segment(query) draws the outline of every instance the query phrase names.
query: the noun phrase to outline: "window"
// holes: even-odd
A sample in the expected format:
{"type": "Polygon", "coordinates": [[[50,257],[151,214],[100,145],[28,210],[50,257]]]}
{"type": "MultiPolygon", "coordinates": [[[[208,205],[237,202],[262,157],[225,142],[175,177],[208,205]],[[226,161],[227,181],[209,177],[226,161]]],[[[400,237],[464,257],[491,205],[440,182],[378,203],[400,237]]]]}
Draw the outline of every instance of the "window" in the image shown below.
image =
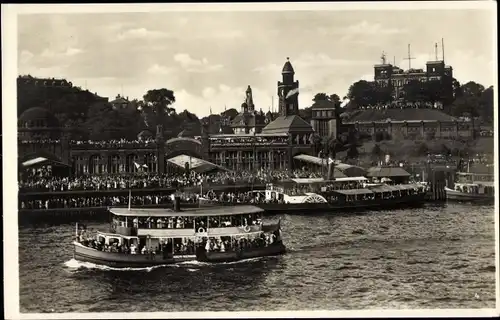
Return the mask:
{"type": "Polygon", "coordinates": [[[118,155],[112,155],[110,159],[110,173],[119,173],[120,171],[120,156],[118,155]]]}
{"type": "Polygon", "coordinates": [[[92,174],[99,173],[103,172],[101,170],[101,162],[102,158],[98,155],[93,155],[90,159],[90,173],[92,174]]]}

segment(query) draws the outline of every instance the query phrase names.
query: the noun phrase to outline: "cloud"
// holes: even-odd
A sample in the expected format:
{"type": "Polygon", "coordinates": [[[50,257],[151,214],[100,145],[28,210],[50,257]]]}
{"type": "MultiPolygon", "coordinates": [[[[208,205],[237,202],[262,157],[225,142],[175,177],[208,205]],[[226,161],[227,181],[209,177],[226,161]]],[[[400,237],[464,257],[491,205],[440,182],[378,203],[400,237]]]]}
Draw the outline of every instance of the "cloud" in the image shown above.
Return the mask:
{"type": "Polygon", "coordinates": [[[244,37],[244,33],[240,30],[227,30],[223,31],[214,33],[210,36],[209,35],[210,38],[223,39],[227,39],[231,40],[244,37]]]}
{"type": "MultiPolygon", "coordinates": [[[[302,71],[305,69],[322,68],[327,68],[336,67],[334,68],[349,66],[372,65],[374,61],[362,60],[338,59],[330,57],[326,54],[322,53],[315,54],[311,53],[306,53],[299,56],[298,58],[291,60],[291,62],[295,69],[301,69],[302,71]]],[[[283,68],[281,67],[283,66],[273,63],[257,67],[253,71],[261,73],[266,73],[271,72],[275,73],[283,68]]]]}
{"type": "Polygon", "coordinates": [[[40,55],[43,58],[47,58],[51,59],[56,58],[56,59],[75,56],[84,52],[83,50],[78,48],[68,47],[67,49],[60,51],[49,49],[44,49],[40,55]]]}
{"type": "Polygon", "coordinates": [[[162,66],[158,64],[155,64],[150,67],[149,67],[147,71],[150,74],[157,75],[161,75],[172,74],[170,73],[174,70],[173,69],[168,67],[162,66]]]}
{"type": "Polygon", "coordinates": [[[179,53],[174,55],[174,59],[185,71],[190,72],[198,72],[200,73],[216,71],[224,67],[220,64],[210,65],[206,57],[199,60],[192,58],[189,54],[185,53],[179,53]]]}
{"type": "Polygon", "coordinates": [[[133,28],[135,29],[130,29],[125,31],[121,33],[117,36],[117,40],[121,41],[126,40],[147,39],[145,40],[154,39],[158,39],[165,38],[169,36],[169,34],[160,31],[150,30],[149,30],[145,28],[133,28]]]}
{"type": "Polygon", "coordinates": [[[362,22],[355,24],[349,26],[341,32],[344,33],[359,35],[391,35],[405,33],[407,32],[407,29],[401,28],[392,28],[386,27],[379,23],[370,23],[364,19],[362,22]]]}
{"type": "Polygon", "coordinates": [[[21,64],[26,64],[33,59],[34,55],[34,54],[27,50],[22,50],[19,55],[19,59],[18,63],[21,64]]]}

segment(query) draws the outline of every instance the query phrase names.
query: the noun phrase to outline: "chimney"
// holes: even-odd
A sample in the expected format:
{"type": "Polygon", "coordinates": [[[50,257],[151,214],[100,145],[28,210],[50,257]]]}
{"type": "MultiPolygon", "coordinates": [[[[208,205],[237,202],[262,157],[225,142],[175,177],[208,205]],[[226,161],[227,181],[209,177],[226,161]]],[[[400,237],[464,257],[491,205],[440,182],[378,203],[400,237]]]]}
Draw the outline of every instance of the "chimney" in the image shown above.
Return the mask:
{"type": "Polygon", "coordinates": [[[174,199],[174,206],[173,210],[176,212],[180,212],[181,211],[180,206],[180,198],[179,196],[175,196],[174,199]]]}

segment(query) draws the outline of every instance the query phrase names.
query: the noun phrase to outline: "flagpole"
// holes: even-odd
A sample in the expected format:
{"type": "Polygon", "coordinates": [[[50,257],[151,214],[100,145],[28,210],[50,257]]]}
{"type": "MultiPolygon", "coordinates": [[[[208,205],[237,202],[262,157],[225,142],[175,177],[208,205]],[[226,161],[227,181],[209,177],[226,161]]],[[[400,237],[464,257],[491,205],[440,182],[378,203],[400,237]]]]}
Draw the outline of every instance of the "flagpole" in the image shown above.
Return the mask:
{"type": "Polygon", "coordinates": [[[129,195],[128,208],[129,212],[131,209],[131,189],[129,189],[129,195]]]}

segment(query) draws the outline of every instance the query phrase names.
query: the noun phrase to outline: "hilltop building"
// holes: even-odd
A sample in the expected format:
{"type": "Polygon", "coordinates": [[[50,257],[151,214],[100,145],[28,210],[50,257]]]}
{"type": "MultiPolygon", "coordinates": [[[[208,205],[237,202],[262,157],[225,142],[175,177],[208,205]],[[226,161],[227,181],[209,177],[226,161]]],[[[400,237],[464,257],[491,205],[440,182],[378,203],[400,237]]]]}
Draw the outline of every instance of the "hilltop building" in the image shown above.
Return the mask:
{"type": "Polygon", "coordinates": [[[438,59],[437,48],[437,44],[435,44],[435,60],[431,61],[427,61],[425,70],[411,67],[411,56],[410,45],[408,45],[408,57],[404,59],[408,60],[409,68],[405,70],[395,65],[388,62],[384,52],[381,57],[381,63],[374,65],[374,81],[378,86],[385,87],[390,87],[392,91],[392,96],[394,100],[404,99],[404,86],[414,79],[421,82],[436,81],[440,84],[441,92],[441,100],[447,102],[453,100],[453,67],[445,65],[444,54],[444,44],[443,49],[442,59],[438,59]]]}

